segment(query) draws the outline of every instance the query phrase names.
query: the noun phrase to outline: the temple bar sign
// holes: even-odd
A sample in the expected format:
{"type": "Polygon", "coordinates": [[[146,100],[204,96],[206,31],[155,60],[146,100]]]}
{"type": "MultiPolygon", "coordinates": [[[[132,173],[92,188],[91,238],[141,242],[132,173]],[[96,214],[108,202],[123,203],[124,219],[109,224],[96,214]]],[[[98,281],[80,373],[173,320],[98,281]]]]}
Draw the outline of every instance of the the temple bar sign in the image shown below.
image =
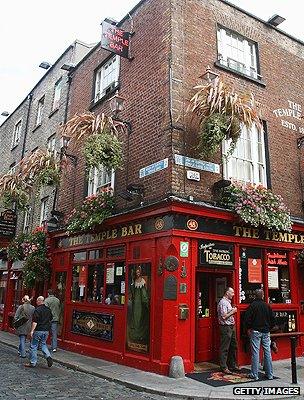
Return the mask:
{"type": "Polygon", "coordinates": [[[101,47],[125,58],[129,58],[129,49],[130,39],[131,33],[127,32],[108,22],[108,20],[104,20],[102,23],[102,32],[101,47]]]}

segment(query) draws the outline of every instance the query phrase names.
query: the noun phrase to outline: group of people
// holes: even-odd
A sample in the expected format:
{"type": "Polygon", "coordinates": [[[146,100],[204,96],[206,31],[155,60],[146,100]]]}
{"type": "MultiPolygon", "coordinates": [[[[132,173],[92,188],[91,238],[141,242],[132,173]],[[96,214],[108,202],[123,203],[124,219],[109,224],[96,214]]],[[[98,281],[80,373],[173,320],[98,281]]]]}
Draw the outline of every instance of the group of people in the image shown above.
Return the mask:
{"type": "Polygon", "coordinates": [[[52,352],[57,352],[57,339],[58,325],[61,309],[61,304],[59,299],[54,294],[53,290],[49,289],[48,292],[48,296],[46,299],[42,296],[38,296],[36,301],[37,307],[32,306],[30,297],[28,295],[24,295],[22,299],[22,304],[18,308],[15,315],[15,322],[19,319],[21,315],[26,317],[27,321],[16,329],[16,333],[19,337],[19,356],[26,359],[26,340],[27,336],[30,336],[29,358],[29,363],[25,364],[26,367],[35,367],[37,363],[37,355],[38,347],[41,346],[41,349],[46,359],[48,367],[51,367],[53,363],[53,359],[46,343],[51,330],[51,348],[52,352]]]}
{"type": "MultiPolygon", "coordinates": [[[[245,328],[250,338],[251,348],[251,371],[248,377],[254,380],[259,380],[259,359],[260,347],[262,343],[264,355],[264,364],[265,374],[267,379],[273,379],[273,371],[271,351],[271,346],[270,331],[275,325],[275,319],[274,314],[271,308],[264,300],[264,293],[262,289],[255,290],[255,300],[251,303],[246,311],[244,320],[245,328]]],[[[241,371],[241,368],[237,365],[236,360],[237,341],[235,327],[235,320],[234,316],[237,312],[237,308],[231,304],[234,296],[234,289],[228,286],[223,297],[218,304],[218,318],[220,329],[220,367],[223,372],[228,374],[241,371]]],[[[274,344],[272,349],[277,350],[274,344]]]]}

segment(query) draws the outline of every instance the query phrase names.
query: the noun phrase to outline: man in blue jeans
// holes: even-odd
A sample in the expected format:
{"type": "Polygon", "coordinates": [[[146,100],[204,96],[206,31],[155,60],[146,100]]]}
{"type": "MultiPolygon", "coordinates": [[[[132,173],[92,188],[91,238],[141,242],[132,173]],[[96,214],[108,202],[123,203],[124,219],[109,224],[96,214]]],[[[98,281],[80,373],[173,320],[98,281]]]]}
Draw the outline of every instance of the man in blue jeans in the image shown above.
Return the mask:
{"type": "Polygon", "coordinates": [[[270,306],[264,302],[264,293],[262,289],[256,289],[255,294],[256,299],[251,304],[246,311],[244,320],[245,326],[249,331],[251,346],[252,357],[251,360],[251,372],[248,376],[255,380],[259,379],[258,369],[259,367],[259,359],[260,345],[262,344],[264,355],[264,366],[267,379],[273,379],[273,369],[272,365],[270,331],[275,324],[275,319],[274,314],[270,306]]]}
{"type": "Polygon", "coordinates": [[[50,308],[53,318],[52,317],[51,328],[51,347],[53,352],[57,352],[57,340],[58,326],[58,322],[60,317],[61,309],[61,305],[60,301],[55,295],[53,290],[49,288],[48,292],[48,296],[45,300],[45,305],[50,308]]]}
{"type": "Polygon", "coordinates": [[[44,305],[44,296],[39,296],[36,301],[37,305],[32,318],[32,325],[30,334],[31,338],[31,343],[30,347],[29,358],[30,362],[24,366],[28,367],[36,367],[37,361],[37,353],[39,342],[40,342],[42,351],[46,358],[48,367],[51,367],[53,363],[51,356],[46,343],[51,325],[52,318],[52,314],[49,308],[44,305]]]}

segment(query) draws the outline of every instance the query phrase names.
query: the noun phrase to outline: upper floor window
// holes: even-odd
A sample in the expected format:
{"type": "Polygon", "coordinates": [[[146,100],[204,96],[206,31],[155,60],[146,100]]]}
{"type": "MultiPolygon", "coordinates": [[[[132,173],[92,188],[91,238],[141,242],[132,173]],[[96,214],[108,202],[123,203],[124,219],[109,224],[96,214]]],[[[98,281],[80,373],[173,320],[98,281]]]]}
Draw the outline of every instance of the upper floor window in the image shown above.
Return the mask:
{"type": "MultiPolygon", "coordinates": [[[[223,167],[224,169],[224,179],[232,179],[246,183],[260,184],[267,188],[265,151],[264,132],[259,130],[254,126],[249,130],[243,126],[239,140],[233,153],[228,159],[224,159],[223,167]]],[[[223,141],[223,151],[224,155],[227,154],[228,148],[229,150],[230,141],[223,141]]]]}
{"type": "Polygon", "coordinates": [[[25,209],[24,217],[23,230],[24,233],[28,233],[29,232],[30,220],[32,212],[32,208],[30,207],[29,207],[25,209]]]}
{"type": "Polygon", "coordinates": [[[46,223],[47,217],[47,209],[48,197],[46,197],[41,200],[40,215],[40,226],[42,226],[45,221],[46,223]]]}
{"type": "Polygon", "coordinates": [[[20,120],[21,121],[17,122],[14,128],[13,136],[12,141],[12,147],[15,147],[19,142],[21,137],[21,133],[22,121],[20,120]]]}
{"type": "Polygon", "coordinates": [[[94,194],[98,193],[101,189],[110,187],[114,188],[114,173],[112,170],[110,171],[101,165],[98,169],[95,167],[90,170],[88,184],[88,196],[94,195],[94,194]]]}
{"type": "Polygon", "coordinates": [[[222,27],[218,27],[217,33],[218,55],[218,60],[221,64],[241,73],[257,79],[262,79],[258,72],[257,57],[257,44],[247,39],[239,34],[222,27]]]}
{"type": "Polygon", "coordinates": [[[16,169],[17,167],[15,162],[13,163],[9,166],[9,172],[7,172],[11,175],[14,175],[16,173],[16,169]]]}
{"type": "Polygon", "coordinates": [[[54,134],[48,138],[47,141],[47,150],[52,153],[55,153],[56,139],[56,135],[54,134]]]}
{"type": "Polygon", "coordinates": [[[59,108],[59,103],[61,95],[62,85],[62,78],[60,78],[55,84],[54,92],[54,96],[52,110],[59,108]]]}
{"type": "Polygon", "coordinates": [[[36,126],[40,125],[42,121],[42,117],[44,106],[44,95],[38,102],[37,115],[36,122],[36,126]]]}
{"type": "Polygon", "coordinates": [[[101,98],[115,88],[118,83],[119,73],[119,56],[114,56],[104,64],[96,71],[95,76],[94,102],[98,101],[101,98]]]}

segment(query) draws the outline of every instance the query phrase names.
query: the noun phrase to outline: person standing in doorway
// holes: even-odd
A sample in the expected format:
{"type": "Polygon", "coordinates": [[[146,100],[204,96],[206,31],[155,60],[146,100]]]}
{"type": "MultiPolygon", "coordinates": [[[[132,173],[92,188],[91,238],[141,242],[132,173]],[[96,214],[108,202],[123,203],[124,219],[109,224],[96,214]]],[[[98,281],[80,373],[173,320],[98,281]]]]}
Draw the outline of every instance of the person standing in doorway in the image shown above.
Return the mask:
{"type": "Polygon", "coordinates": [[[219,301],[218,306],[218,318],[220,330],[220,365],[221,371],[227,374],[234,372],[239,372],[241,369],[237,366],[236,361],[237,342],[236,339],[235,322],[234,315],[237,311],[237,308],[232,306],[231,302],[234,295],[234,290],[232,287],[228,287],[225,291],[223,298],[219,301]]]}
{"type": "Polygon", "coordinates": [[[39,342],[40,342],[42,351],[46,358],[48,367],[51,367],[53,363],[53,360],[50,353],[46,343],[51,325],[52,318],[52,314],[50,309],[44,305],[44,296],[39,296],[36,301],[37,306],[33,314],[32,321],[32,325],[30,334],[31,338],[30,352],[29,355],[29,363],[25,364],[26,367],[36,367],[37,361],[37,353],[39,342]]]}
{"type": "Polygon", "coordinates": [[[275,325],[275,319],[274,314],[271,308],[264,300],[264,293],[262,289],[257,289],[255,292],[255,299],[246,310],[244,322],[245,326],[248,331],[250,338],[252,356],[251,361],[251,372],[248,376],[252,379],[256,380],[260,379],[258,373],[260,345],[262,344],[264,355],[264,365],[266,377],[268,379],[273,379],[273,370],[271,352],[271,346],[270,331],[275,325]]]}
{"type": "Polygon", "coordinates": [[[45,305],[50,308],[50,309],[52,313],[51,332],[51,347],[53,352],[57,352],[57,343],[58,325],[59,317],[60,319],[61,305],[60,300],[56,297],[53,290],[49,288],[48,292],[48,296],[45,300],[45,305]]]}
{"type": "Polygon", "coordinates": [[[20,357],[25,358],[26,356],[26,351],[25,347],[26,343],[26,338],[29,334],[31,330],[32,320],[32,316],[35,310],[35,307],[31,305],[29,296],[28,295],[24,295],[22,299],[22,303],[17,309],[14,319],[17,320],[22,316],[24,316],[28,318],[28,320],[22,325],[17,328],[16,329],[16,333],[19,337],[19,344],[18,353],[20,357]]]}

